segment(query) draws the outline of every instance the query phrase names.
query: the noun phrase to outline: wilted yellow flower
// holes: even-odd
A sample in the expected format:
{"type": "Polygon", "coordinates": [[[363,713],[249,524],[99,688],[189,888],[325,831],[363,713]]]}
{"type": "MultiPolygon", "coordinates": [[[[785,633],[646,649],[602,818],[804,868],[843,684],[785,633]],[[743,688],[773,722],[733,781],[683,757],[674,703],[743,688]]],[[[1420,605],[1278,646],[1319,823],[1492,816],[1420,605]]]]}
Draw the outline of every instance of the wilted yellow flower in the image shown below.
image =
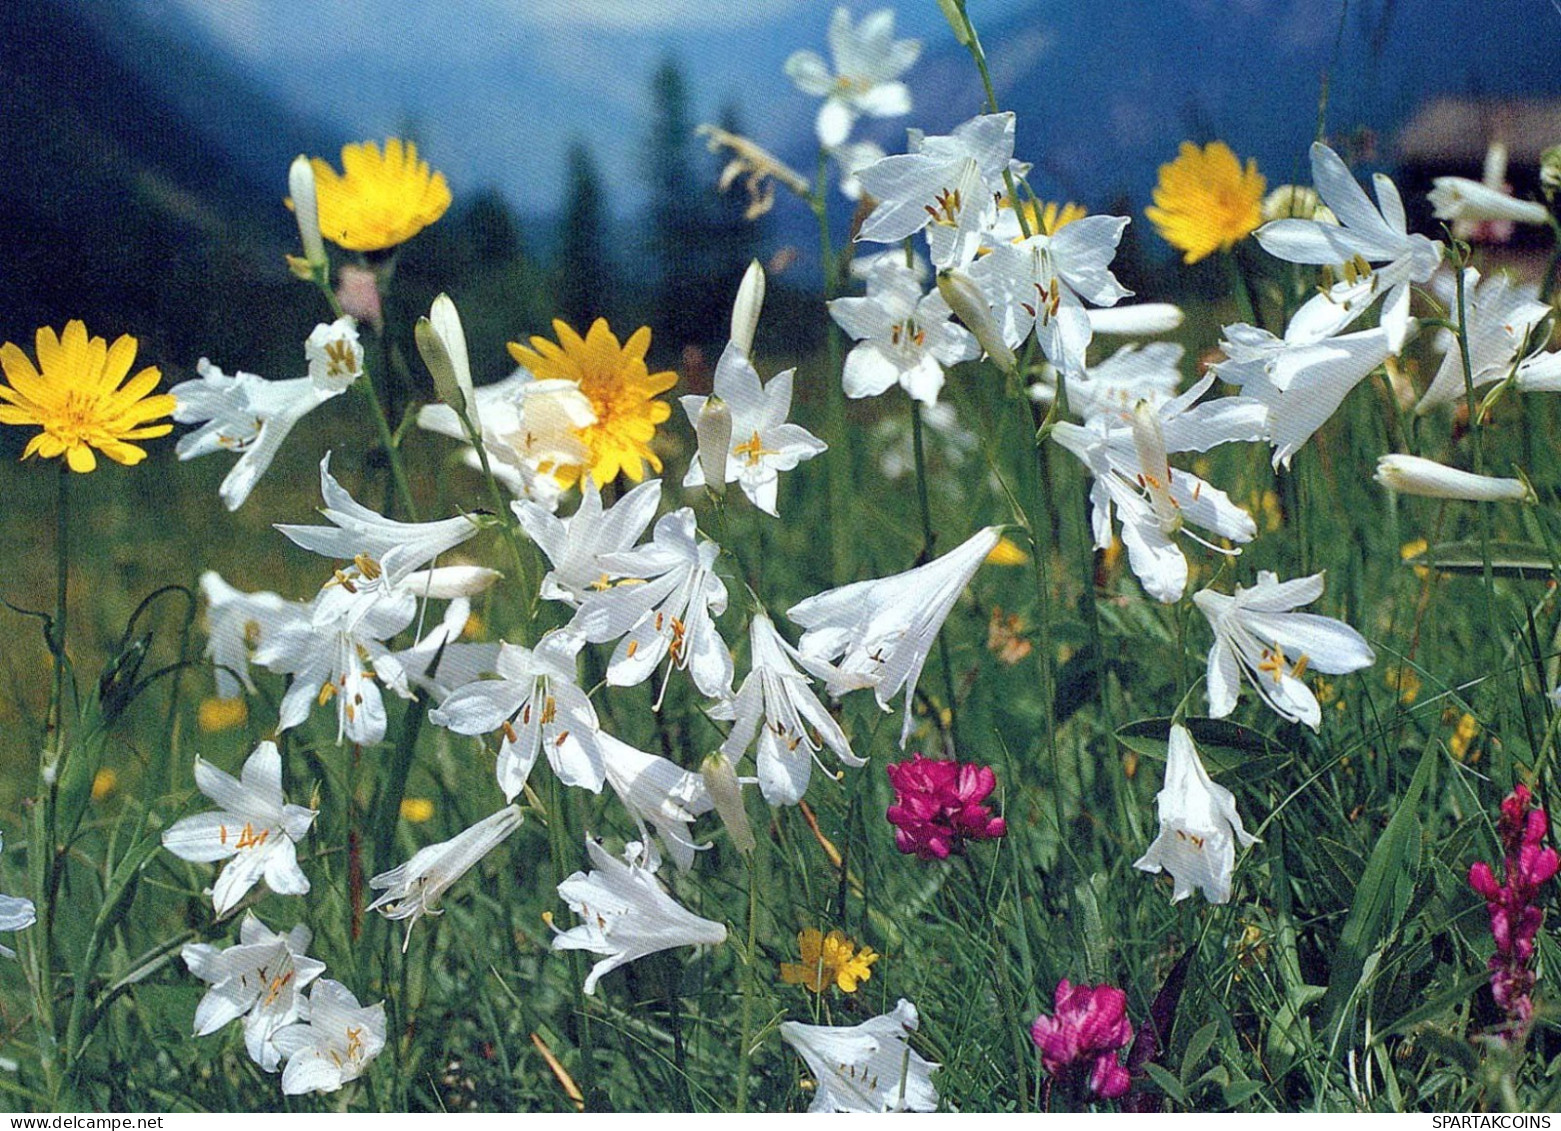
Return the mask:
{"type": "Polygon", "coordinates": [[[148,395],[162,376],[156,367],[145,367],[126,383],[137,350],[137,339],[123,334],[110,347],[103,338],[89,337],[83,322],[72,319],[60,336],[50,327],[39,328],[36,335],[37,369],[21,348],[9,342],[0,348],[0,362],[9,385],[0,383],[0,423],[44,429],[28,442],[21,458],[64,456],[71,471],[85,473],[96,469],[95,448],[120,464],[133,465],[146,458],[144,449],[125,441],[155,438],[171,432],[172,423],[148,423],[171,413],[177,403],[171,394],[148,395]]]}
{"type": "Polygon", "coordinates": [[[385,141],[383,153],[374,141],[344,145],[341,154],[343,173],[339,174],[324,158],[310,158],[315,177],[320,227],[323,237],[349,250],[365,252],[385,250],[405,242],[442,217],[452,201],[450,191],[442,173],[432,171],[426,161],[419,160],[415,144],[395,137],[385,141]]]}
{"type": "Polygon", "coordinates": [[[216,733],[242,725],[247,719],[247,701],[241,696],[230,698],[211,697],[202,700],[197,709],[197,721],[199,729],[205,733],[216,733]]]}
{"type": "Polygon", "coordinates": [[[667,420],[671,412],[669,404],[652,398],[674,386],[678,375],[671,371],[649,373],[644,359],[651,340],[651,329],[642,326],[621,345],[604,318],[595,320],[584,339],[564,322],[555,318],[553,327],[558,343],[533,335],[529,349],[511,341],[507,346],[512,358],[540,380],[561,379],[575,383],[590,401],[597,421],[575,431],[590,452],[590,467],[559,467],[554,475],[567,487],[588,470],[599,486],[605,486],[621,472],[637,483],[643,479],[647,462],[658,473],[663,466],[651,446],[657,425],[667,420]]]}
{"type": "Polygon", "coordinates": [[[1266,181],[1250,158],[1244,169],[1233,151],[1222,142],[1213,142],[1202,148],[1190,142],[1182,142],[1178,157],[1159,168],[1159,181],[1153,193],[1155,205],[1145,212],[1165,241],[1184,252],[1184,263],[1194,263],[1217,251],[1226,251],[1263,223],[1262,204],[1266,181]]]}
{"type": "Polygon", "coordinates": [[[117,789],[118,779],[116,771],[108,766],[98,770],[94,776],[91,788],[91,799],[96,802],[102,801],[108,797],[117,789]]]}
{"type": "Polygon", "coordinates": [[[400,817],[410,823],[420,823],[425,822],[433,816],[435,809],[433,801],[425,798],[408,797],[403,799],[400,804],[400,817]]]}
{"type": "Polygon", "coordinates": [[[837,985],[843,993],[851,993],[857,990],[858,984],[871,976],[870,967],[880,956],[864,945],[858,950],[839,930],[832,930],[826,937],[818,929],[808,928],[798,933],[801,963],[782,963],[780,967],[781,981],[786,984],[801,984],[813,993],[820,994],[831,985],[837,985]]]}

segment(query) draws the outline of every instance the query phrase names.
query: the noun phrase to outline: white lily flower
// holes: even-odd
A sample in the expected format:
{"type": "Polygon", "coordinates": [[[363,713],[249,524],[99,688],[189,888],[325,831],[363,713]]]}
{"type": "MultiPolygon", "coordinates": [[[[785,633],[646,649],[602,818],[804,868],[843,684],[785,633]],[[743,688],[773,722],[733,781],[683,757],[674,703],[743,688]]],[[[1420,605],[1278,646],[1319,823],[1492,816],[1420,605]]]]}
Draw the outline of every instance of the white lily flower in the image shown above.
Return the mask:
{"type": "Polygon", "coordinates": [[[252,694],[256,691],[248,672],[251,654],[273,632],[285,625],[308,620],[308,604],[286,600],[274,592],[244,593],[231,585],[213,571],[204,571],[199,580],[202,593],[206,600],[208,641],[205,655],[213,662],[218,696],[227,699],[236,698],[246,691],[252,694]]]}
{"type": "Polygon", "coordinates": [[[843,385],[848,397],[859,398],[878,395],[898,383],[910,396],[929,405],[936,403],[948,366],[980,356],[980,350],[970,332],[952,321],[952,310],[937,289],[924,294],[916,272],[900,258],[881,259],[867,280],[867,296],[836,299],[827,304],[831,315],[844,331],[858,342],[844,360],[843,385]]]}
{"type": "Polygon", "coordinates": [[[1230,900],[1236,842],[1246,847],[1258,841],[1245,831],[1231,791],[1211,780],[1198,755],[1189,731],[1182,725],[1173,725],[1170,729],[1164,784],[1157,797],[1160,834],[1133,867],[1155,874],[1167,869],[1174,878],[1173,902],[1181,901],[1199,888],[1209,903],[1224,904],[1230,900]]]}
{"type": "Polygon", "coordinates": [[[308,1021],[287,1026],[276,1033],[273,1040],[287,1062],[282,1075],[282,1091],[288,1095],[335,1091],[360,1076],[385,1045],[386,1026],[383,1002],[364,1008],[344,985],[329,979],[321,979],[313,986],[309,998],[308,1021]]]}
{"type": "Polygon", "coordinates": [[[1376,655],[1358,632],[1335,618],[1292,611],[1317,599],[1323,592],[1324,574],[1280,582],[1272,571],[1259,571],[1257,584],[1249,589],[1238,585],[1233,596],[1202,589],[1192,599],[1208,620],[1215,637],[1208,659],[1207,680],[1211,716],[1222,719],[1236,707],[1243,672],[1266,705],[1286,720],[1303,722],[1315,730],[1320,729],[1321,711],[1315,696],[1301,678],[1310,667],[1328,674],[1344,674],[1372,665],[1376,655]]]}
{"type": "Polygon", "coordinates": [[[306,955],[312,936],[308,927],[300,924],[285,935],[272,931],[251,913],[246,913],[240,928],[240,943],[223,949],[209,944],[187,944],[180,953],[193,976],[212,984],[195,1010],[193,1036],[207,1036],[242,1016],[246,1051],[264,1072],[275,1072],[282,1057],[273,1040],[276,1031],[300,1019],[303,1002],[300,991],[324,972],[327,964],[306,955]]]}
{"type": "Polygon", "coordinates": [[[856,239],[881,243],[897,243],[927,228],[931,262],[938,268],[965,267],[975,258],[985,232],[996,220],[998,198],[1005,191],[1003,172],[1029,168],[1013,164],[1014,114],[1006,113],[977,116],[957,127],[951,135],[927,137],[911,130],[910,153],[889,156],[859,170],[856,176],[864,190],[879,202],[862,224],[856,239]]]}
{"type": "Polygon", "coordinates": [[[197,363],[198,379],[183,382],[170,389],[177,401],[172,418],[182,423],[199,423],[203,426],[182,436],[175,446],[178,459],[185,460],[219,451],[239,452],[240,457],[221,484],[218,494],[230,512],[242,506],[299,419],[342,390],[327,388],[308,377],[272,382],[253,374],[240,372],[230,376],[204,358],[197,363]]]}
{"type": "Polygon", "coordinates": [[[1330,148],[1317,141],[1310,150],[1314,188],[1339,221],[1338,225],[1303,219],[1279,219],[1257,228],[1255,236],[1268,253],[1289,262],[1342,268],[1347,278],[1329,292],[1339,314],[1333,330],[1342,329],[1372,303],[1379,292],[1386,295],[1379,323],[1387,331],[1391,352],[1401,352],[1408,332],[1410,287],[1428,280],[1442,259],[1443,245],[1420,234],[1409,234],[1402,198],[1390,178],[1380,173],[1374,177],[1378,205],[1374,207],[1341,158],[1330,148]],[[1357,264],[1385,264],[1385,266],[1360,272],[1357,264]]]}
{"type": "Polygon", "coordinates": [[[513,800],[523,789],[539,753],[543,751],[562,782],[599,792],[605,778],[598,717],[589,699],[576,684],[576,657],[583,641],[567,630],[546,633],[533,649],[502,643],[496,663],[498,678],[477,680],[456,689],[428,716],[432,722],[461,734],[479,735],[503,731],[496,769],[497,779],[508,800],[513,800]]]}
{"type": "Polygon", "coordinates": [[[926,564],[888,577],[852,583],[808,598],[789,609],[786,616],[806,630],[796,650],[807,669],[827,680],[828,691],[835,695],[857,688],[872,687],[881,709],[889,710],[889,701],[903,686],[905,706],[900,743],[903,750],[911,732],[916,684],[937,635],[954,604],[999,539],[1000,527],[992,526],[980,530],[954,550],[926,564]]]}
{"type": "Polygon", "coordinates": [[[460,641],[471,615],[469,601],[462,596],[450,602],[440,623],[412,646],[377,656],[374,660],[374,675],[403,699],[413,699],[417,690],[425,690],[437,701],[441,701],[454,690],[494,670],[500,648],[497,642],[468,643],[460,641]]]}
{"type": "Polygon", "coordinates": [[[606,681],[613,686],[631,686],[647,680],[663,658],[670,655],[672,667],[685,668],[702,694],[717,699],[728,698],[734,670],[731,656],[712,619],[726,610],[726,586],[713,570],[720,549],[711,541],[697,541],[694,513],[687,507],[657,519],[652,543],[627,552],[601,554],[598,560],[613,584],[586,596],[569,627],[591,643],[601,643],[622,637],[609,662],[606,681]]]}
{"type": "Polygon", "coordinates": [[[544,599],[562,601],[576,608],[589,593],[609,587],[610,582],[599,561],[601,555],[631,550],[655,515],[661,496],[661,479],[649,479],[624,494],[611,508],[604,508],[600,491],[590,474],[582,479],[579,505],[572,517],[560,519],[532,500],[516,500],[511,508],[525,531],[547,557],[553,568],[542,578],[540,593],[544,599]]]}
{"type": "MultiPolygon", "coordinates": [[[[1152,598],[1169,604],[1179,600],[1186,586],[1189,565],[1175,538],[1189,523],[1235,542],[1248,542],[1257,535],[1256,524],[1247,512],[1234,504],[1226,494],[1190,472],[1169,466],[1170,452],[1204,451],[1223,443],[1260,439],[1264,435],[1266,409],[1247,397],[1223,397],[1201,405],[1195,403],[1214,381],[1209,374],[1186,391],[1156,408],[1141,400],[1132,412],[1097,415],[1087,427],[1059,421],[1051,437],[1081,460],[1092,473],[1091,520],[1097,549],[1111,546],[1113,510],[1119,518],[1132,569],[1152,598]]],[[[1219,549],[1189,533],[1204,545],[1219,549]]]]}
{"type": "Polygon", "coordinates": [[[305,895],[310,889],[309,881],[297,864],[295,844],[305,836],[317,813],[307,808],[287,803],[283,795],[281,761],[277,745],[268,741],[260,743],[244,764],[238,780],[196,756],[194,775],[199,791],[218,804],[219,810],[183,817],[162,833],[162,845],[179,858],[196,862],[227,860],[213,887],[214,910],[220,919],[262,878],[278,894],[305,895]]]}
{"type": "Polygon", "coordinates": [[[583,921],[577,926],[554,935],[553,950],[581,949],[606,956],[594,965],[584,981],[583,992],[592,996],[600,978],[618,967],[661,950],[689,945],[718,945],[727,939],[727,929],[723,924],[698,917],[680,905],[661,886],[644,858],[629,864],[612,857],[596,839],[587,838],[586,847],[593,868],[589,873],[577,871],[558,885],[558,894],[583,921]]]}
{"type": "Polygon", "coordinates": [[[333,526],[311,526],[276,524],[276,529],[300,547],[330,558],[358,561],[365,578],[374,581],[379,574],[373,569],[364,569],[362,559],[365,555],[375,563],[387,587],[394,587],[411,573],[446,551],[474,536],[480,528],[464,515],[436,522],[408,523],[388,519],[354,500],[329,472],[330,452],[326,453],[320,464],[321,489],[324,505],[321,512],[333,526]]]}
{"type": "MultiPolygon", "coordinates": [[[[1536,286],[1517,283],[1505,274],[1497,274],[1482,281],[1479,272],[1471,266],[1464,271],[1465,325],[1473,387],[1478,388],[1507,378],[1516,364],[1521,372],[1520,354],[1529,343],[1531,334],[1551,312],[1551,306],[1538,300],[1536,286]]],[[[1420,415],[1439,405],[1461,400],[1466,393],[1462,355],[1456,336],[1444,330],[1437,342],[1444,352],[1441,366],[1414,411],[1420,415]]],[[[1455,300],[1450,314],[1456,319],[1458,313],[1455,300]]]]}
{"type": "Polygon", "coordinates": [[[758,740],[756,756],[759,784],[766,801],[773,806],[796,805],[805,794],[816,753],[826,744],[842,763],[856,768],[867,763],[852,752],[848,737],[812,691],[807,676],[798,671],[793,661],[802,662],[801,657],[780,635],[767,615],[757,612],[750,622],[751,670],[732,700],[717,704],[709,713],[715,718],[733,721],[733,727],[719,751],[734,762],[758,740]]]}
{"type": "Polygon", "coordinates": [[[828,36],[834,67],[833,72],[818,53],[811,50],[797,50],[785,60],[784,72],[803,93],[824,98],[816,119],[816,132],[821,146],[831,149],[845,143],[858,116],[893,117],[908,114],[912,108],[909,90],[898,78],[917,60],[922,46],[918,39],[894,39],[895,11],[887,8],[872,11],[854,27],[848,9],[839,6],[832,15],[828,36]]]}
{"type": "Polygon", "coordinates": [[[514,832],[522,824],[523,816],[518,806],[512,804],[469,827],[449,840],[420,848],[406,863],[370,878],[371,889],[386,889],[366,908],[392,920],[408,919],[403,949],[405,953],[413,925],[425,914],[436,915],[443,914],[439,902],[444,892],[514,832]]]}
{"type": "Polygon", "coordinates": [[[941,1066],[924,1059],[909,1046],[909,1035],[918,1029],[919,1019],[915,1006],[902,997],[893,1012],[875,1017],[855,1026],[822,1026],[785,1021],[778,1027],[782,1038],[800,1054],[818,1083],[809,1113],[845,1112],[874,1113],[905,1111],[931,1112],[937,1108],[938,1096],[929,1074],[941,1066]]]}
{"type": "MultiPolygon", "coordinates": [[[[1181,377],[1182,346],[1167,341],[1124,345],[1108,358],[1094,364],[1085,372],[1069,376],[1066,385],[1068,408],[1087,422],[1101,415],[1130,413],[1141,401],[1156,410],[1174,396],[1181,377]]],[[[1039,403],[1048,404],[1056,397],[1055,370],[1029,388],[1030,397],[1039,403]]]]}
{"type": "MultiPolygon", "coordinates": [[[[31,900],[25,898],[6,895],[0,895],[0,931],[18,931],[33,925],[36,920],[36,910],[31,900]]],[[[8,958],[15,958],[17,953],[12,949],[0,944],[0,954],[8,958]]]]}
{"type": "MultiPolygon", "coordinates": [[[[775,375],[766,386],[736,343],[729,343],[718,360],[713,381],[713,394],[731,411],[730,446],[724,458],[724,482],[736,482],[752,503],[769,515],[776,516],[779,472],[787,471],[825,451],[828,446],[800,425],[787,422],[792,400],[794,368],[775,375]]],[[[691,424],[696,424],[709,397],[689,395],[679,398],[691,424]]],[[[687,488],[706,485],[704,461],[692,460],[682,484],[687,488]]]]}
{"type": "Polygon", "coordinates": [[[1242,323],[1224,327],[1221,347],[1228,359],[1210,367],[1221,379],[1241,387],[1244,395],[1266,406],[1268,413],[1267,438],[1274,447],[1273,467],[1288,467],[1296,451],[1329,419],[1352,389],[1387,360],[1393,351],[1389,333],[1384,327],[1344,334],[1320,333],[1328,328],[1306,323],[1298,312],[1282,340],[1268,331],[1242,323]]]}
{"type": "Polygon", "coordinates": [[[1434,179],[1434,186],[1428,197],[1437,219],[1467,222],[1502,221],[1542,225],[1549,223],[1549,210],[1541,203],[1517,199],[1499,188],[1466,178],[1453,176],[1442,176],[1434,179]]]}
{"type": "Polygon", "coordinates": [[[1500,478],[1467,472],[1424,458],[1400,454],[1390,454],[1379,457],[1375,478],[1380,484],[1398,493],[1427,497],[1483,502],[1498,501],[1533,501],[1529,487],[1520,480],[1513,478],[1500,478]]]}
{"type": "MultiPolygon", "coordinates": [[[[320,590],[311,607],[310,616],[285,624],[267,634],[254,654],[254,661],[275,673],[293,676],[279,709],[279,732],[301,725],[315,707],[335,701],[338,718],[338,743],[344,739],[360,745],[373,745],[384,739],[387,721],[382,695],[374,679],[373,664],[387,653],[383,642],[407,628],[417,616],[417,597],[410,588],[386,589],[378,583],[381,578],[365,581],[354,566],[320,590]]],[[[409,574],[406,581],[413,584],[419,575],[409,574]]]]}
{"type": "MultiPolygon", "coordinates": [[[[883,159],[887,154],[881,146],[872,141],[855,141],[834,147],[831,152],[840,172],[837,188],[846,199],[857,202],[861,199],[863,190],[858,174],[864,169],[883,159]]],[[[856,274],[856,260],[852,261],[852,273],[856,274]]]]}
{"type": "Polygon", "coordinates": [[[363,374],[363,353],[355,320],[349,316],[344,316],[329,324],[318,324],[305,341],[305,355],[310,378],[322,392],[333,394],[345,391],[363,374]]]}
{"type": "Polygon", "coordinates": [[[1121,285],[1109,269],[1128,218],[1101,215],[1084,217],[1062,226],[1054,235],[1036,234],[1015,243],[1001,243],[970,267],[969,274],[989,298],[1006,344],[1015,350],[1032,331],[1048,360],[1067,374],[1085,369],[1085,353],[1094,333],[1084,301],[1096,306],[1111,306],[1133,293],[1121,285]]]}
{"type": "MultiPolygon", "coordinates": [[[[652,826],[679,870],[686,873],[692,866],[695,852],[707,846],[695,844],[689,827],[694,820],[715,806],[701,774],[683,768],[665,758],[642,751],[604,732],[599,737],[608,782],[640,828],[643,841],[649,849],[647,822],[652,826]]],[[[656,856],[651,852],[649,858],[654,869],[656,856]]]]}

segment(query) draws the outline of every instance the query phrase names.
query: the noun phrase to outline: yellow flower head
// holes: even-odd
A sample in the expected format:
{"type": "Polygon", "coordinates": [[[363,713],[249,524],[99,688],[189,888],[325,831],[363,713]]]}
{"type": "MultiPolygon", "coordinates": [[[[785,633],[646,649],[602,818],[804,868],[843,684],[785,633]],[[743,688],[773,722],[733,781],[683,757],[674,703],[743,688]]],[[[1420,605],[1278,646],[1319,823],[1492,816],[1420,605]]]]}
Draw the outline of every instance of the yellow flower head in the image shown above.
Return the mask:
{"type": "Polygon", "coordinates": [[[345,249],[362,252],[381,251],[401,244],[441,218],[451,203],[451,193],[442,173],[432,171],[426,161],[419,160],[415,144],[394,137],[385,141],[383,153],[374,141],[344,145],[341,155],[343,171],[341,175],[323,158],[310,158],[315,177],[320,226],[323,236],[345,249]]]}
{"type": "Polygon", "coordinates": [[[540,380],[561,379],[576,383],[591,404],[597,421],[575,432],[590,452],[590,467],[560,467],[554,474],[567,487],[588,469],[599,486],[604,486],[621,472],[637,483],[643,479],[645,463],[658,473],[663,466],[651,446],[657,425],[667,420],[672,410],[668,404],[653,398],[675,385],[678,375],[670,370],[650,374],[644,359],[651,340],[651,329],[642,326],[621,345],[604,318],[595,320],[584,339],[562,320],[553,320],[557,343],[533,335],[529,349],[511,341],[507,346],[512,358],[540,380]]]}
{"type": "Polygon", "coordinates": [[[858,950],[839,930],[832,930],[826,937],[818,929],[808,928],[798,933],[801,963],[782,963],[780,967],[781,981],[786,984],[801,984],[813,993],[820,994],[831,985],[836,985],[845,993],[855,992],[860,982],[871,977],[870,967],[880,956],[865,945],[858,950]]]}
{"type": "Polygon", "coordinates": [[[63,454],[71,470],[84,473],[96,469],[95,448],[119,463],[132,466],[145,458],[145,450],[126,441],[159,437],[171,431],[172,423],[149,424],[175,410],[176,399],[170,394],[148,395],[162,376],[156,367],[145,367],[126,383],[136,353],[137,339],[124,334],[110,346],[101,338],[89,338],[83,322],[73,319],[59,337],[51,327],[39,328],[36,337],[37,369],[21,348],[9,342],[0,348],[0,362],[9,385],[0,385],[0,423],[43,428],[29,441],[22,458],[38,455],[49,459],[63,454]]]}
{"type": "Polygon", "coordinates": [[[96,802],[103,801],[114,793],[118,785],[118,779],[116,771],[110,767],[103,767],[97,771],[94,776],[91,788],[91,799],[96,802]]]}
{"type": "Polygon", "coordinates": [[[247,702],[242,696],[230,698],[212,697],[201,700],[197,710],[197,721],[199,729],[204,733],[215,733],[235,728],[245,723],[248,717],[247,702]]]}
{"type": "Polygon", "coordinates": [[[410,823],[422,823],[431,819],[435,811],[434,801],[426,798],[408,797],[402,800],[400,804],[400,816],[410,823]]]}
{"type": "Polygon", "coordinates": [[[1155,205],[1145,212],[1165,241],[1184,252],[1184,262],[1191,264],[1217,251],[1226,251],[1263,223],[1262,203],[1267,182],[1250,158],[1244,168],[1227,144],[1215,141],[1201,149],[1189,141],[1182,143],[1177,159],[1160,167],[1158,183],[1153,193],[1155,205]]]}

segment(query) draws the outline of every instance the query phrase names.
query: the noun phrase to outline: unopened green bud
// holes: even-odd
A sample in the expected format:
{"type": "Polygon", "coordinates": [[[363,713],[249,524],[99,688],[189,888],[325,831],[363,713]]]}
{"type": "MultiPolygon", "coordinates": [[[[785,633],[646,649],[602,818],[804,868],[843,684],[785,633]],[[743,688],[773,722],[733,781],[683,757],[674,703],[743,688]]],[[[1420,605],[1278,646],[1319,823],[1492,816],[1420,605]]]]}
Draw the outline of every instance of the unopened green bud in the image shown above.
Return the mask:
{"type": "Polygon", "coordinates": [[[712,394],[705,401],[696,418],[697,457],[704,477],[707,490],[718,499],[724,495],[726,483],[726,473],[733,431],[732,415],[729,407],[723,399],[712,394]]]}
{"type": "Polygon", "coordinates": [[[429,317],[419,318],[414,330],[414,337],[420,354],[432,377],[437,393],[469,426],[476,437],[481,435],[465,337],[455,304],[447,295],[441,293],[433,302],[429,317]]]}
{"type": "Polygon", "coordinates": [[[1004,340],[1000,329],[992,316],[989,303],[977,284],[966,273],[952,269],[946,269],[938,272],[937,283],[940,294],[953,312],[973,335],[991,360],[1006,373],[1014,373],[1018,365],[1017,358],[1004,340]]]}
{"type": "Polygon", "coordinates": [[[1556,195],[1561,189],[1561,144],[1547,149],[1541,154],[1540,171],[1540,182],[1547,201],[1553,201],[1556,195]]]}
{"type": "Polygon", "coordinates": [[[704,759],[700,772],[717,812],[735,848],[743,854],[751,853],[757,845],[749,823],[741,794],[741,788],[733,764],[719,751],[704,759]]]}

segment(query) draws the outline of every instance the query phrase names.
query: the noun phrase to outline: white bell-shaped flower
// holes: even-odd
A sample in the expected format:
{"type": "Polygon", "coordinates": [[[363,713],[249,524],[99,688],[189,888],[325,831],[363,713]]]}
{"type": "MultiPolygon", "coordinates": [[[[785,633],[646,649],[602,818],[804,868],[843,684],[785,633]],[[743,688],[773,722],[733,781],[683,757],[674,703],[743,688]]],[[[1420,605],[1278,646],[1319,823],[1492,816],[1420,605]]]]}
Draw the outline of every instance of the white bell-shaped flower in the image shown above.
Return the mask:
{"type": "Polygon", "coordinates": [[[1230,790],[1211,781],[1199,757],[1188,729],[1177,724],[1170,728],[1164,786],[1157,796],[1160,833],[1134,867],[1152,873],[1169,871],[1174,879],[1173,901],[1180,901],[1199,888],[1210,903],[1227,903],[1230,897],[1236,843],[1248,846],[1257,840],[1245,831],[1230,790]]]}

